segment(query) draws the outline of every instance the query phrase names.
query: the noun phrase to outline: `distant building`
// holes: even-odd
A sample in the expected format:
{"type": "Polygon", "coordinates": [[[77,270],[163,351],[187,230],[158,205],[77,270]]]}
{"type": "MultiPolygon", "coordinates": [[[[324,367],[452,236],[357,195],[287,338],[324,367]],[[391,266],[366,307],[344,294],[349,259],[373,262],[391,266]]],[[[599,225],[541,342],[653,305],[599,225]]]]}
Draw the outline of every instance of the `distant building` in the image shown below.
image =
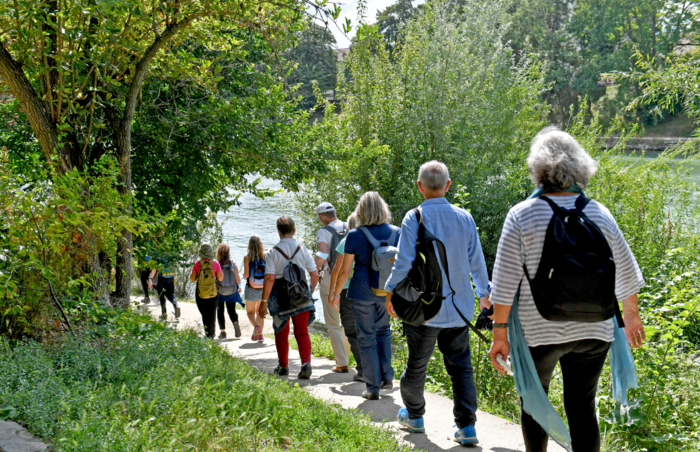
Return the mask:
{"type": "Polygon", "coordinates": [[[341,49],[336,49],[337,59],[338,62],[342,62],[349,53],[350,52],[350,48],[345,48],[341,49]]]}

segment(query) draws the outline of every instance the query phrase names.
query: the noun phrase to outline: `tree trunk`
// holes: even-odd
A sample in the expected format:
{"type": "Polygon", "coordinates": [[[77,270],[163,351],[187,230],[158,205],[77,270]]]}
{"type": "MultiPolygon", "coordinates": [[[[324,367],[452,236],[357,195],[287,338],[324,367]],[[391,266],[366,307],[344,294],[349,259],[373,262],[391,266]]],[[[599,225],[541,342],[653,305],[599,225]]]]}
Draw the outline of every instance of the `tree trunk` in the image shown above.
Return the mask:
{"type": "MultiPolygon", "coordinates": [[[[132,276],[133,236],[131,232],[124,230],[121,237],[117,240],[117,256],[115,268],[117,273],[115,274],[116,286],[115,291],[112,297],[112,304],[116,307],[127,307],[130,302],[131,282],[132,276]]],[[[123,119],[116,121],[118,125],[115,129],[117,159],[120,165],[120,174],[119,178],[120,184],[118,188],[121,194],[131,194],[131,168],[130,164],[131,150],[131,118],[127,121],[123,119]]],[[[126,209],[128,214],[132,214],[132,205],[130,201],[126,209]]]]}

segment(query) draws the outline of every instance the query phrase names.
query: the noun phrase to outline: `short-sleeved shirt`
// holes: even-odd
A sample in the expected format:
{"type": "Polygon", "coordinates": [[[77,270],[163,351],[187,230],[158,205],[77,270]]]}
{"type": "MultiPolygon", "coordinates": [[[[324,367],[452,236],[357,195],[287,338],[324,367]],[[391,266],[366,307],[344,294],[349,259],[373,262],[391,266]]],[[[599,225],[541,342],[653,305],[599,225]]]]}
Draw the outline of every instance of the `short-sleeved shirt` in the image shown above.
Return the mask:
{"type": "MultiPolygon", "coordinates": [[[[266,275],[274,274],[277,279],[283,277],[284,269],[289,261],[279,253],[279,251],[273,248],[266,254],[266,275]]],[[[317,270],[314,259],[306,248],[302,246],[301,250],[295,255],[292,261],[303,269],[310,273],[317,270]]],[[[288,257],[292,256],[299,245],[294,238],[283,238],[276,246],[282,250],[288,257]]]]}
{"type": "MultiPolygon", "coordinates": [[[[545,234],[553,213],[551,208],[545,201],[538,199],[531,199],[518,204],[511,209],[506,218],[500,239],[493,273],[491,302],[511,306],[521,280],[522,284],[518,305],[518,313],[527,344],[531,347],[552,344],[558,344],[587,339],[596,339],[608,342],[614,341],[613,319],[600,322],[587,323],[567,321],[548,321],[541,316],[534,302],[529,283],[524,274],[523,265],[527,267],[530,275],[536,274],[544,246],[545,234]]],[[[616,268],[615,283],[615,293],[618,300],[622,300],[638,292],[645,282],[638,264],[614,218],[607,208],[595,201],[590,201],[583,211],[588,218],[601,229],[611,249],[616,268]]],[[[578,195],[572,196],[550,196],[551,200],[561,207],[568,209],[573,209],[578,195]]]]}
{"type": "MultiPolygon", "coordinates": [[[[218,273],[222,273],[222,269],[219,262],[215,259],[212,265],[212,269],[215,275],[218,273]]],[[[194,274],[196,278],[197,277],[200,269],[201,269],[201,265],[200,261],[198,261],[194,264],[193,271],[194,274]]],[[[205,263],[209,261],[209,259],[204,259],[205,263]]]]}
{"type": "MultiPolygon", "coordinates": [[[[375,295],[370,285],[371,260],[374,249],[367,239],[362,231],[358,228],[349,232],[346,238],[344,254],[353,254],[355,261],[354,271],[347,294],[348,298],[357,300],[370,301],[380,301],[386,298],[375,295]]],[[[398,227],[387,224],[367,226],[367,228],[376,240],[380,241],[387,240],[391,235],[393,230],[397,232],[396,238],[399,239],[400,231],[398,227]]]]}
{"type": "MultiPolygon", "coordinates": [[[[344,255],[345,253],[345,246],[346,238],[343,238],[339,243],[336,249],[339,255],[344,255]]],[[[344,289],[348,289],[349,287],[352,276],[352,272],[351,275],[347,281],[344,287],[344,289]]]]}

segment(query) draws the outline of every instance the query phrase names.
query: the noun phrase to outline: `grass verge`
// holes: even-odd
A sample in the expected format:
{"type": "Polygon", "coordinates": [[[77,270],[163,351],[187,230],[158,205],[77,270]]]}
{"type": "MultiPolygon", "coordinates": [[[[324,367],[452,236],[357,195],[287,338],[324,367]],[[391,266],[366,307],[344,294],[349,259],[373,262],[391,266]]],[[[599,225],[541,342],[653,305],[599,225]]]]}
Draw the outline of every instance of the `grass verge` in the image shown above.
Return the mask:
{"type": "Polygon", "coordinates": [[[147,318],[130,312],[113,315],[102,325],[83,330],[76,339],[66,336],[50,343],[27,342],[12,344],[0,337],[0,417],[21,421],[33,433],[53,443],[57,451],[93,451],[97,450],[154,451],[206,450],[211,451],[272,451],[283,450],[308,451],[409,451],[399,445],[390,432],[372,425],[359,412],[349,412],[336,405],[330,405],[314,398],[302,389],[262,373],[240,360],[232,357],[215,343],[196,336],[193,332],[174,331],[147,318]]]}

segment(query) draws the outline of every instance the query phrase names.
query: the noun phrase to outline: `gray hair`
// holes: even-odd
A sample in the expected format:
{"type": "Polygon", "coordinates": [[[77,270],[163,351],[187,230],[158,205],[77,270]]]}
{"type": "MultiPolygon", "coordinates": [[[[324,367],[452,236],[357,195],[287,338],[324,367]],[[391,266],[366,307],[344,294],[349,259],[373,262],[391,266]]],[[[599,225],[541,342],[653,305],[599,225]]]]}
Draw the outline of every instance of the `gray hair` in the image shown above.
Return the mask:
{"type": "Polygon", "coordinates": [[[565,189],[577,184],[584,189],[597,169],[597,163],[571,135],[552,125],[541,130],[532,141],[527,161],[531,177],[536,184],[559,189],[565,189]]]}
{"type": "Polygon", "coordinates": [[[435,160],[424,163],[420,168],[418,178],[425,189],[432,190],[440,190],[445,188],[449,180],[449,171],[447,167],[444,163],[435,160]]]}
{"type": "Polygon", "coordinates": [[[355,229],[359,226],[356,212],[353,212],[347,219],[347,223],[348,227],[350,230],[355,229]]]}
{"type": "Polygon", "coordinates": [[[387,223],[391,223],[392,219],[390,209],[382,197],[376,191],[369,191],[362,196],[359,201],[355,211],[359,225],[357,226],[364,226],[379,225],[387,223]]]}

